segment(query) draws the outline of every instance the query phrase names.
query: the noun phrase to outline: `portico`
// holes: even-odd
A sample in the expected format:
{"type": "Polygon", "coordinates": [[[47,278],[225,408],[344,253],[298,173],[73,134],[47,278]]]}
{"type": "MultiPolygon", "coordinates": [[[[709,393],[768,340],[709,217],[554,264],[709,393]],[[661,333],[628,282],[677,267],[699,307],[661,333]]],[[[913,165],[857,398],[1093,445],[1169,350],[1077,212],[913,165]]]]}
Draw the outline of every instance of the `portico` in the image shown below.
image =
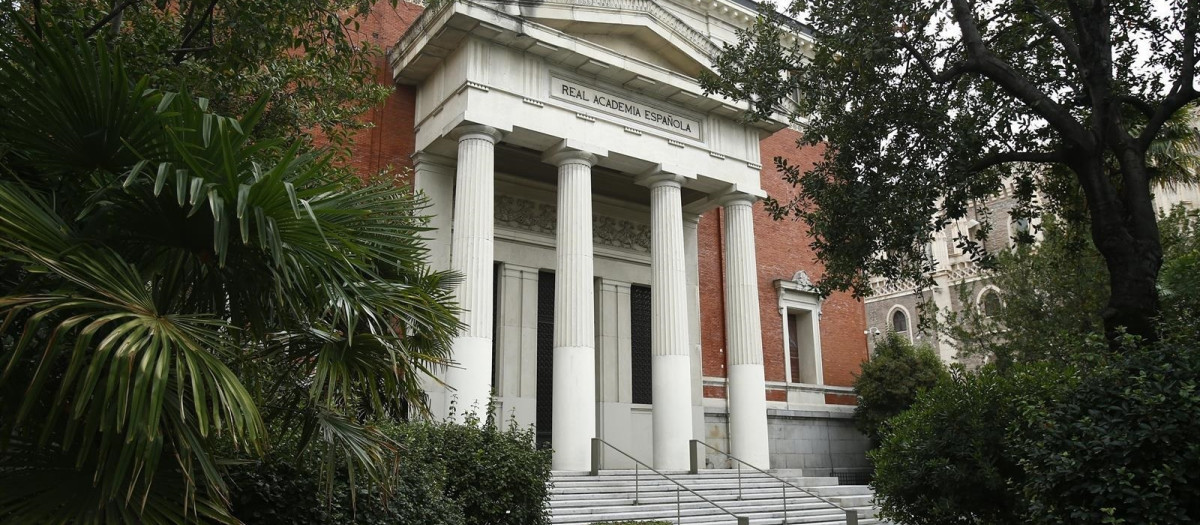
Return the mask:
{"type": "MultiPolygon", "coordinates": [[[[725,319],[731,454],[768,468],[767,413],[751,203],[761,197],[759,139],[783,125],[739,122],[740,109],[728,101],[703,96],[695,80],[713,46],[652,2],[491,2],[482,0],[447,3],[424,14],[389,55],[396,81],[416,86],[415,186],[431,199],[431,262],[463,274],[457,292],[465,328],[453,345],[454,365],[443,372],[444,387],[429,383],[430,404],[439,418],[483,413],[494,393],[499,417],[532,426],[553,448],[555,470],[587,470],[591,437],[599,437],[663,470],[688,468],[688,439],[704,439],[696,228],[697,217],[722,209],[726,242],[725,319]],[[636,35],[643,47],[623,50],[611,34],[636,35]]],[[[605,458],[605,469],[628,466],[615,456],[605,458]]]]}

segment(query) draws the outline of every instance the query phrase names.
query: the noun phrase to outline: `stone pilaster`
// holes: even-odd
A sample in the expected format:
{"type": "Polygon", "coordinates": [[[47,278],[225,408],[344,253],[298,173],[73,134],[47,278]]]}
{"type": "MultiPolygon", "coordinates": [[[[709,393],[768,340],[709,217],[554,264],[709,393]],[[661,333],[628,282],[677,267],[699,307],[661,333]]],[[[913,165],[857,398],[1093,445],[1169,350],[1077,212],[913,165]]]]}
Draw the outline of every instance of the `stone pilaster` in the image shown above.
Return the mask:
{"type": "Polygon", "coordinates": [[[596,421],[594,275],[592,216],[591,167],[598,161],[594,154],[572,149],[560,148],[547,154],[543,160],[558,166],[558,198],[556,240],[557,257],[555,283],[554,359],[552,444],[554,451],[551,467],[556,470],[586,470],[590,468],[590,439],[596,436],[596,421]]]}
{"type": "Polygon", "coordinates": [[[666,470],[681,470],[689,467],[688,442],[692,437],[691,376],[691,352],[688,328],[688,304],[681,196],[681,177],[666,172],[645,177],[643,183],[651,188],[651,314],[651,331],[653,406],[653,461],[656,468],[666,470]]]}
{"type": "Polygon", "coordinates": [[[727,367],[729,411],[730,454],[760,468],[770,468],[768,442],[764,374],[755,245],[752,213],[753,195],[734,194],[724,198],[726,252],[725,257],[725,302],[727,341],[727,367]]]}
{"type": "Polygon", "coordinates": [[[453,135],[458,141],[458,157],[452,240],[451,269],[463,275],[463,280],[457,290],[456,297],[463,311],[461,319],[466,328],[453,342],[453,360],[457,363],[446,371],[446,383],[452,390],[446,403],[457,403],[453,419],[461,421],[468,412],[473,412],[483,421],[491,390],[493,315],[494,207],[494,148],[501,135],[496,129],[487,126],[467,125],[455,129],[453,135]]]}

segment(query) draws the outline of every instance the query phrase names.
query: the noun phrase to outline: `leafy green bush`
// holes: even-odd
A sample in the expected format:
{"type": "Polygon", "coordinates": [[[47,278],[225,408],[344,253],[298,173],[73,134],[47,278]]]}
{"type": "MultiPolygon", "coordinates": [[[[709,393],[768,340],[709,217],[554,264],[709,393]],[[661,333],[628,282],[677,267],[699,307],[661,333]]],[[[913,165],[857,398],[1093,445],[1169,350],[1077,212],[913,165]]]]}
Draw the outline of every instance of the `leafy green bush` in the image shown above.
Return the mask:
{"type": "Polygon", "coordinates": [[[923,393],[909,410],[892,419],[884,432],[881,446],[869,454],[876,467],[872,486],[881,499],[881,513],[886,519],[910,525],[940,525],[944,524],[1005,525],[1022,522],[1025,507],[1019,486],[1023,478],[1021,467],[1009,451],[1007,427],[1020,416],[1018,408],[1022,399],[1044,399],[1071,382],[1069,374],[1046,367],[1015,367],[1003,375],[993,366],[989,365],[974,373],[957,368],[951,379],[923,393]]]}
{"type": "Polygon", "coordinates": [[[230,474],[233,513],[247,525],[280,525],[298,523],[314,525],[393,525],[399,523],[417,523],[433,525],[463,525],[465,521],[460,506],[444,494],[445,476],[431,464],[418,459],[403,461],[397,471],[392,493],[386,496],[359,483],[354,487],[353,499],[350,485],[344,476],[337,477],[326,487],[321,487],[319,476],[310,469],[297,468],[284,461],[271,461],[234,468],[230,474]]]}
{"type": "Polygon", "coordinates": [[[947,370],[933,350],[927,346],[916,347],[906,339],[894,333],[890,333],[876,345],[875,355],[867,362],[863,364],[861,372],[856,378],[854,386],[859,401],[855,411],[856,425],[875,445],[879,444],[881,427],[885,421],[906,410],[917,398],[919,392],[931,388],[949,377],[947,370]]]}
{"type": "Polygon", "coordinates": [[[548,482],[550,474],[551,451],[536,449],[534,431],[530,428],[519,428],[513,423],[503,429],[490,419],[482,424],[468,417],[465,425],[445,423],[412,424],[399,427],[395,437],[406,456],[429,462],[445,473],[445,495],[462,508],[466,525],[541,525],[550,523],[546,508],[549,496],[548,482]]]}
{"type": "Polygon", "coordinates": [[[1200,522],[1200,417],[1200,358],[1194,333],[1173,337],[1169,334],[1155,346],[1138,348],[1132,343],[1108,365],[1096,368],[1088,377],[1056,400],[1030,405],[1014,430],[1013,447],[1025,472],[1024,491],[1030,509],[1024,522],[1045,524],[1072,523],[1177,524],[1200,522]]]}
{"type": "Polygon", "coordinates": [[[230,474],[234,514],[248,525],[280,525],[298,523],[318,525],[391,525],[402,523],[429,525],[539,525],[548,524],[547,510],[550,451],[535,449],[533,430],[515,427],[499,428],[496,424],[468,419],[466,424],[440,423],[400,423],[384,430],[395,444],[393,491],[385,495],[360,481],[352,485],[344,474],[324,484],[314,468],[306,465],[295,466],[283,453],[280,460],[233,467],[230,474]]]}

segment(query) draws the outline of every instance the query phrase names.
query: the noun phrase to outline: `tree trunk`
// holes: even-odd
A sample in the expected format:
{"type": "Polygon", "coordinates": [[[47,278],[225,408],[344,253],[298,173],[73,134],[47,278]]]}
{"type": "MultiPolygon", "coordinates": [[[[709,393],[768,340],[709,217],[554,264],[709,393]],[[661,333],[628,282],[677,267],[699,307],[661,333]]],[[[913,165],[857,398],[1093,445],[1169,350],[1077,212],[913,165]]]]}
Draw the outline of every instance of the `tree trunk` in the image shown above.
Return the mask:
{"type": "Polygon", "coordinates": [[[1156,320],[1159,313],[1157,278],[1162,262],[1162,250],[1152,203],[1123,203],[1114,198],[1102,203],[1089,203],[1092,225],[1091,230],[1093,242],[1105,260],[1109,274],[1110,296],[1108,304],[1102,313],[1106,335],[1114,344],[1122,329],[1128,333],[1142,337],[1145,342],[1157,341],[1156,320]]]}
{"type": "Polygon", "coordinates": [[[1162,249],[1157,226],[1157,220],[1145,175],[1144,159],[1125,158],[1122,167],[1125,188],[1119,190],[1112,185],[1102,152],[1088,153],[1077,150],[1070,163],[1084,188],[1091,217],[1091,233],[1094,244],[1105,260],[1109,275],[1110,295],[1108,303],[1102,314],[1106,335],[1115,348],[1121,331],[1141,337],[1145,343],[1157,341],[1156,321],[1159,314],[1157,278],[1162,262],[1162,249]]]}
{"type": "Polygon", "coordinates": [[[1110,277],[1111,295],[1107,306],[1102,314],[1107,338],[1114,343],[1122,328],[1128,333],[1142,337],[1145,342],[1157,341],[1156,319],[1159,313],[1159,306],[1156,282],[1162,259],[1161,248],[1156,242],[1152,248],[1142,243],[1135,243],[1144,245],[1142,249],[1129,245],[1119,250],[1101,251],[1105,256],[1110,277]]]}

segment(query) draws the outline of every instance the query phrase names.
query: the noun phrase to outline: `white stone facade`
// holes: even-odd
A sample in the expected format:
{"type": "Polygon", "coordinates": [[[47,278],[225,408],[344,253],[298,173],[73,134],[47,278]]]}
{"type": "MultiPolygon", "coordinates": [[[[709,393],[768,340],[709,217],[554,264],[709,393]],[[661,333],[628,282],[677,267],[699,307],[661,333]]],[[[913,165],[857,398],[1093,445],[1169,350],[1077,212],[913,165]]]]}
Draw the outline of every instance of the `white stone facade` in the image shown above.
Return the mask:
{"type": "MultiPolygon", "coordinates": [[[[785,125],[777,122],[743,123],[739,103],[703,95],[696,78],[706,69],[716,48],[752,19],[755,11],[739,2],[603,0],[449,1],[423,14],[388,55],[396,82],[416,87],[414,185],[431,199],[431,259],[435,267],[454,269],[464,275],[458,293],[466,329],[453,345],[455,365],[440,375],[447,387],[427,381],[430,404],[438,418],[481,411],[494,393],[498,415],[551,436],[555,470],[588,470],[591,438],[598,437],[660,469],[687,469],[689,439],[705,439],[713,417],[706,418],[701,369],[697,221],[701,214],[723,208],[726,244],[725,312],[728,338],[728,430],[721,437],[734,455],[761,467],[772,467],[751,203],[762,197],[759,141],[785,125]],[[634,326],[648,315],[652,403],[637,399],[641,369],[633,362],[634,326]],[[648,310],[639,309],[647,288],[651,291],[648,310]],[[538,423],[549,415],[550,431],[538,423]],[[544,339],[552,324],[552,342],[544,339]]],[[[627,459],[606,451],[603,468],[630,468],[627,459]]],[[[820,308],[814,300],[811,321],[815,327],[820,308]]],[[[819,383],[819,336],[815,377],[819,383]]]]}

